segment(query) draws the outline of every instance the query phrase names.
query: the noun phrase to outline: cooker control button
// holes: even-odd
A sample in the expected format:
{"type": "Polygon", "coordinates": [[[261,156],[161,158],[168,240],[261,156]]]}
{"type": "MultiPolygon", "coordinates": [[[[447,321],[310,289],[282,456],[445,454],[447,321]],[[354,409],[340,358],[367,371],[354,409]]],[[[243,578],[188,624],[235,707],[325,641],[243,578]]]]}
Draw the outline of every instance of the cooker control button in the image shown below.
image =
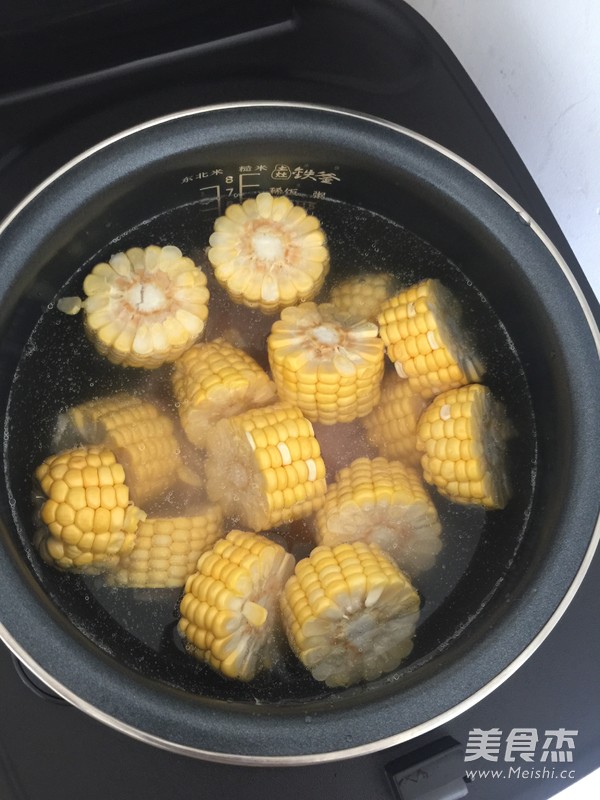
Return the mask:
{"type": "Polygon", "coordinates": [[[464,748],[451,737],[445,737],[429,744],[386,765],[386,771],[397,797],[401,800],[457,800],[468,795],[468,790],[464,775],[464,748]]]}

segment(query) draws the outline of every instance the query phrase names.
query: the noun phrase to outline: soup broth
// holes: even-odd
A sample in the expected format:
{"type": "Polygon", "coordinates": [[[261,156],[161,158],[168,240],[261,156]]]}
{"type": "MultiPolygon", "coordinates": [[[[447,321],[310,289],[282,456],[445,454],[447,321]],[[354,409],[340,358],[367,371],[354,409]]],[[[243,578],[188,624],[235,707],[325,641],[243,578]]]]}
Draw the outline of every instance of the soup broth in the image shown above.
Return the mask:
{"type": "MultiPolygon", "coordinates": [[[[177,408],[171,393],[171,365],[152,370],[117,367],[98,354],[84,334],[81,316],[66,316],[55,307],[59,297],[82,294],[82,281],[93,265],[133,246],[176,245],[206,273],[210,295],[205,341],[225,335],[268,369],[266,338],[278,314],[268,315],[233,303],[216,281],[205,253],[214,219],[202,202],[194,202],[168,211],[111,239],[82,265],[73,264],[73,276],[41,316],[23,352],[13,382],[5,431],[5,465],[15,522],[35,575],[64,614],[96,645],[128,667],[178,689],[219,700],[279,704],[329,699],[339,693],[316,682],[285,646],[276,665],[247,684],[227,680],[187,654],[177,629],[178,605],[182,590],[111,588],[102,577],[63,573],[42,562],[32,544],[36,514],[31,481],[36,468],[60,444],[59,415],[74,404],[124,391],[149,399],[177,417],[177,408]]],[[[484,606],[487,598],[482,573],[492,573],[515,558],[527,523],[535,479],[535,436],[531,404],[524,372],[506,329],[476,287],[476,278],[466,276],[458,266],[397,222],[365,209],[328,199],[309,205],[327,235],[331,264],[328,277],[315,302],[326,302],[333,285],[351,275],[374,272],[392,273],[402,288],[427,278],[437,278],[459,298],[465,319],[486,369],[484,382],[504,404],[516,433],[510,444],[508,462],[513,495],[505,510],[496,511],[454,504],[428,486],[442,523],[442,548],[432,568],[411,579],[421,598],[421,613],[412,652],[396,671],[374,682],[388,685],[404,679],[443,650],[484,606]]],[[[359,457],[378,455],[359,420],[329,427],[315,423],[314,427],[331,483],[337,470],[359,457]]],[[[268,533],[299,558],[308,554],[312,540],[311,519],[291,523],[268,533]]],[[[198,500],[198,490],[188,489],[168,492],[146,510],[155,515],[181,515],[198,500]]],[[[190,445],[186,454],[192,462],[199,457],[190,445]]],[[[232,519],[225,531],[238,525],[232,519]]],[[[386,357],[386,370],[394,369],[386,357]]]]}

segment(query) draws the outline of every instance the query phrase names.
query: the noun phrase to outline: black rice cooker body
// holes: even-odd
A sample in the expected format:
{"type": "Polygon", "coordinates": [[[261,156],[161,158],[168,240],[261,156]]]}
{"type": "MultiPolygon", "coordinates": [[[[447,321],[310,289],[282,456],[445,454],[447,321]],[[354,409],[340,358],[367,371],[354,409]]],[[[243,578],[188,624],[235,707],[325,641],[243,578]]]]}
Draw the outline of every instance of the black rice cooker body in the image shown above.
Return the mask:
{"type": "MultiPolygon", "coordinates": [[[[487,178],[439,146],[397,126],[344,111],[291,104],[259,103],[199,109],[148,123],[98,145],[51,177],[8,218],[0,231],[0,355],[2,412],[6,415],[4,451],[5,482],[0,499],[0,633],[10,648],[58,693],[102,721],[148,742],[199,757],[233,762],[295,764],[349,757],[412,738],[456,715],[495,688],[522,663],[551,630],[585,573],[597,541],[600,422],[595,404],[600,391],[597,324],[574,277],[534,221],[487,178]],[[246,164],[312,166],[340,177],[326,186],[329,197],[393,219],[456,264],[488,302],[507,331],[524,372],[529,395],[526,405],[509,388],[499,388],[522,435],[525,467],[517,478],[524,498],[516,511],[495,512],[465,572],[421,637],[416,659],[391,677],[342,691],[321,691],[300,679],[297,690],[268,702],[268,679],[258,693],[214,678],[207,693],[195,665],[183,667],[170,640],[158,655],[130,636],[90,599],[84,584],[41,563],[31,547],[31,499],[28,492],[32,421],[40,413],[25,393],[18,407],[8,398],[21,355],[40,316],[79,265],[136,226],[159,218],[164,211],[201,200],[193,177],[246,164]]],[[[61,363],[60,342],[44,357],[61,363]]],[[[52,395],[54,386],[41,384],[52,395]]]]}

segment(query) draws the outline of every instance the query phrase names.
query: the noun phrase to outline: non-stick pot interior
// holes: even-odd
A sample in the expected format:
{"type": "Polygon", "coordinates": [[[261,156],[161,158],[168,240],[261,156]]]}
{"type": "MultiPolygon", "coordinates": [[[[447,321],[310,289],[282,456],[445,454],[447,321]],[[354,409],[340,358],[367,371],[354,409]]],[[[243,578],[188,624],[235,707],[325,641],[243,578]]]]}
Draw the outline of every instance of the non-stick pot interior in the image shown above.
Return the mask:
{"type": "MultiPolygon", "coordinates": [[[[117,140],[70,168],[29,203],[0,239],[4,265],[2,371],[9,378],[2,390],[6,415],[4,456],[7,488],[3,532],[15,550],[22,591],[34,591],[52,605],[53,620],[73,637],[73,648],[126,675],[160,705],[168,702],[194,714],[203,706],[217,713],[299,719],[315,714],[337,718],[338,713],[408,703],[400,720],[379,715],[380,727],[369,724],[352,744],[386,737],[443,712],[500,673],[540,631],[571,583],[592,533],[594,511],[579,507],[577,533],[566,529],[586,450],[579,433],[589,402],[583,388],[575,389],[573,361],[566,359],[567,340],[579,339],[578,359],[593,345],[566,279],[538,237],[489,186],[431,146],[377,123],[311,109],[259,107],[219,110],[163,122],[117,140]],[[289,651],[273,669],[247,683],[225,680],[185,652],[176,629],[179,590],[109,589],[100,577],[65,574],[42,562],[31,543],[35,527],[32,472],[52,450],[58,415],[70,405],[127,388],[171,406],[169,367],[148,371],[115,367],[98,355],[83,333],[81,318],[64,316],[55,306],[61,296],[82,295],[82,280],[93,265],[128,247],[175,244],[206,271],[215,311],[209,317],[207,338],[217,337],[226,327],[244,330],[250,353],[266,366],[264,341],[274,318],[231,304],[214,279],[205,252],[214,219],[228,206],[262,191],[286,195],[320,218],[331,249],[331,275],[319,298],[326,299],[330,286],[348,275],[369,271],[394,272],[402,286],[437,277],[460,297],[466,320],[486,367],[485,382],[505,405],[515,431],[508,457],[513,496],[504,510],[491,512],[452,503],[431,491],[443,525],[443,548],[433,568],[414,579],[423,604],[413,650],[398,670],[369,684],[333,691],[316,682],[289,651]],[[464,677],[463,687],[441,699],[436,693],[457,668],[464,677]],[[422,693],[421,709],[411,706],[413,693],[422,693]],[[563,570],[554,561],[557,547],[563,551],[563,570]],[[509,642],[499,640],[510,629],[509,642]]],[[[371,453],[359,425],[348,425],[333,437],[316,425],[329,473],[358,455],[371,453]]],[[[303,555],[308,537],[292,526],[278,532],[297,555],[303,555]]],[[[163,738],[162,732],[137,709],[126,721],[163,738]]],[[[321,748],[340,751],[345,746],[328,731],[321,748]]],[[[177,734],[185,745],[198,746],[183,724],[177,734]]],[[[18,625],[8,622],[10,634],[19,641],[18,625]]],[[[205,749],[225,749],[229,745],[207,742],[205,749]]],[[[183,501],[167,497],[162,510],[183,501]]],[[[271,755],[288,750],[271,742],[271,755]]],[[[61,681],[66,682],[69,668],[61,667],[61,681]]],[[[85,701],[96,705],[92,687],[85,701]]]]}

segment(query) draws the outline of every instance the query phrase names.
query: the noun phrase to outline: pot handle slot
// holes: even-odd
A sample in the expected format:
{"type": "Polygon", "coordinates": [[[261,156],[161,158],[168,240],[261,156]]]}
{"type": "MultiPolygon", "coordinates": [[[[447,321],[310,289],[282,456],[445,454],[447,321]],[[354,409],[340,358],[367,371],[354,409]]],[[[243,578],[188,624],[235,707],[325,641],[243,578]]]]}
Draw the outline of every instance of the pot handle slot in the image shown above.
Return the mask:
{"type": "Polygon", "coordinates": [[[32,672],[14,655],[11,655],[16,672],[25,685],[36,695],[41,699],[68,706],[69,704],[66,700],[55,693],[39,678],[32,672]]]}
{"type": "Polygon", "coordinates": [[[468,795],[468,788],[464,774],[463,747],[451,737],[443,737],[386,765],[385,769],[396,796],[400,800],[458,800],[468,795]]]}

